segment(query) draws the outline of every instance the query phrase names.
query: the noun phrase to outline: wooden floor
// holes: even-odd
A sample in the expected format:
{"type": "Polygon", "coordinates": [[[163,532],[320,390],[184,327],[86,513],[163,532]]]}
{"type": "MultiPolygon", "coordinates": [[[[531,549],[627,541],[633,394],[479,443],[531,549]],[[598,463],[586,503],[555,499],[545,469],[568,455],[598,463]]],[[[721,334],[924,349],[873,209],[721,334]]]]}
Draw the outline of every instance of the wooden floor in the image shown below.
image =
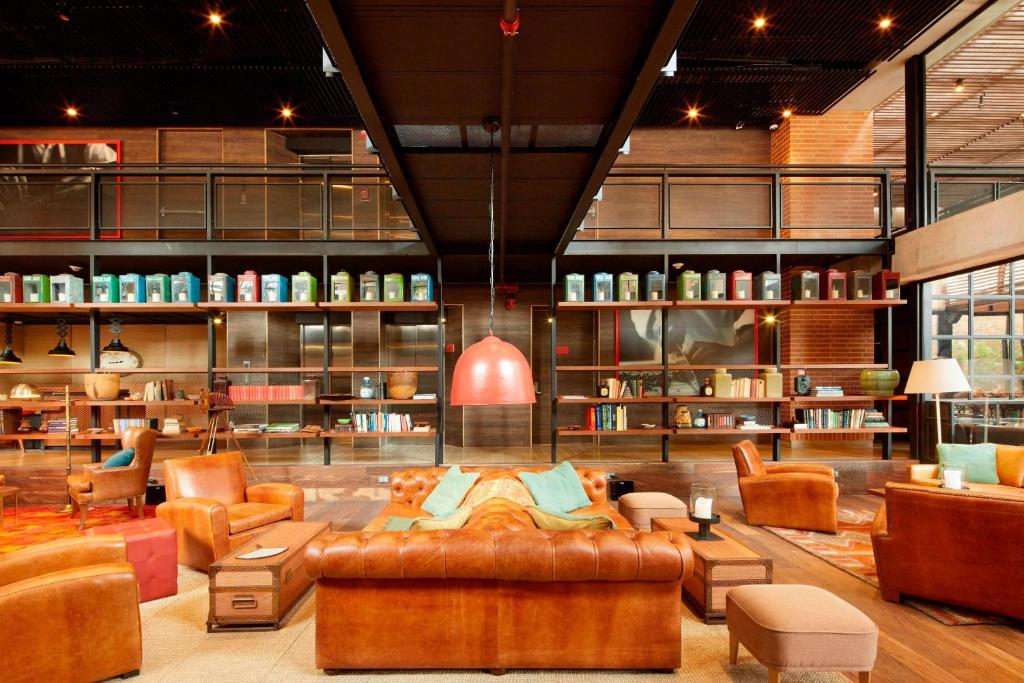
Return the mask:
{"type": "MultiPolygon", "coordinates": [[[[873,683],[938,683],[960,681],[967,683],[1021,682],[1024,678],[1024,626],[945,626],[913,608],[882,601],[877,589],[760,528],[747,526],[743,521],[740,503],[737,499],[722,500],[723,525],[732,535],[760,553],[774,559],[774,582],[810,584],[822,587],[858,607],[880,626],[879,652],[872,679],[873,683]]],[[[311,503],[307,507],[307,518],[329,520],[336,530],[359,530],[384,506],[385,501],[360,498],[345,498],[311,503]]],[[[876,510],[882,501],[876,496],[842,496],[841,505],[857,509],[876,510]]],[[[727,637],[726,626],[721,626],[723,639],[727,637]]],[[[1022,590],[1020,586],[1010,586],[1007,590],[1022,590]]]]}

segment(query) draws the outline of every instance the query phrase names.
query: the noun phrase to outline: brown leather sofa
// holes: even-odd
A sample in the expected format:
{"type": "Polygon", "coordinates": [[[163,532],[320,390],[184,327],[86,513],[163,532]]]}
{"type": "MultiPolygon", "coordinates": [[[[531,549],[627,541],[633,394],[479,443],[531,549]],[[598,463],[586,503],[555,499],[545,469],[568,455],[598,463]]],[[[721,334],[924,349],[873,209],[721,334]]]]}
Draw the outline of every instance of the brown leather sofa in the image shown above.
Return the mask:
{"type": "MultiPolygon", "coordinates": [[[[996,461],[998,484],[989,484],[973,482],[966,482],[971,491],[997,493],[1020,496],[1024,497],[1024,447],[1018,446],[996,445],[996,461]]],[[[909,483],[923,486],[938,487],[941,483],[939,477],[939,466],[935,464],[912,464],[907,467],[909,483]]]]}
{"type": "Polygon", "coordinates": [[[758,526],[771,526],[836,533],[837,529],[837,504],[839,492],[833,468],[828,465],[809,463],[764,464],[754,444],[747,439],[732,447],[744,511],[748,524],[758,526]]]}
{"type": "Polygon", "coordinates": [[[129,466],[104,468],[98,463],[84,464],[82,474],[67,476],[68,491],[72,502],[71,517],[80,511],[79,530],[84,529],[90,504],[126,499],[129,510],[136,509],[139,519],[144,518],[144,504],[148,480],[151,469],[157,435],[155,430],[143,428],[133,428],[126,431],[121,438],[123,448],[135,448],[135,455],[129,466]]]}
{"type": "Polygon", "coordinates": [[[898,602],[902,596],[914,596],[1024,620],[1024,521],[1024,497],[996,493],[940,489],[909,484],[888,483],[886,487],[885,501],[877,513],[871,533],[882,599],[898,602]]]}
{"type": "Polygon", "coordinates": [[[248,486],[241,453],[235,451],[168,460],[163,463],[167,501],[157,507],[157,516],[170,524],[177,532],[178,562],[206,572],[210,564],[282,521],[301,521],[304,517],[304,495],[302,489],[291,484],[267,483],[248,486]]]}
{"type": "Polygon", "coordinates": [[[136,578],[132,565],[127,562],[124,538],[120,536],[91,536],[64,539],[0,555],[0,678],[7,683],[50,681],[82,682],[103,680],[117,676],[128,677],[138,673],[142,660],[141,632],[136,578]]]}
{"type": "MultiPolygon", "coordinates": [[[[498,671],[513,668],[673,669],[680,666],[680,582],[692,574],[693,555],[685,539],[667,532],[637,532],[607,503],[605,473],[586,469],[578,471],[592,504],[575,512],[581,514],[604,514],[615,519],[620,529],[609,531],[549,531],[537,529],[522,505],[497,497],[478,504],[463,528],[453,530],[397,532],[379,531],[389,516],[430,517],[420,506],[446,470],[432,467],[393,474],[391,503],[363,531],[330,534],[314,540],[306,550],[305,567],[316,580],[316,663],[324,670],[458,668],[480,668],[498,671]]],[[[462,468],[482,474],[476,485],[498,478],[516,477],[521,470],[540,471],[545,467],[515,468],[462,468]]]]}

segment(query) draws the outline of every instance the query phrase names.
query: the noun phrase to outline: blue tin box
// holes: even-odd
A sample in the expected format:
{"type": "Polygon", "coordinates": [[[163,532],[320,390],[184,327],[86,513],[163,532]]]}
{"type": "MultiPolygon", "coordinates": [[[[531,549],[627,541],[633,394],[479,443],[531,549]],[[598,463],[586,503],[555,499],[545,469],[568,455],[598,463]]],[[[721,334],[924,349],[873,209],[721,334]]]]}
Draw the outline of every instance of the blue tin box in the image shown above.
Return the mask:
{"type": "Polygon", "coordinates": [[[277,274],[268,274],[261,277],[261,300],[265,303],[277,303],[288,302],[289,283],[287,277],[277,274]]]}
{"type": "Polygon", "coordinates": [[[177,303],[198,303],[200,295],[200,286],[198,277],[191,273],[184,271],[171,276],[171,301],[177,303]]]}

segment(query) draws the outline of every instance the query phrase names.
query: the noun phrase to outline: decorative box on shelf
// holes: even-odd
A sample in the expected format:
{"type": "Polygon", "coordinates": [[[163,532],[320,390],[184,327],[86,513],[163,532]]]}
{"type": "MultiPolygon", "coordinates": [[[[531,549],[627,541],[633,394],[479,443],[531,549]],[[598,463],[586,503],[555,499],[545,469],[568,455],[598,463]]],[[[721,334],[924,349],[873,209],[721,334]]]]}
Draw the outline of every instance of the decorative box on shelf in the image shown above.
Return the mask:
{"type": "Polygon", "coordinates": [[[102,274],[92,276],[92,303],[120,303],[120,293],[119,280],[118,276],[111,274],[102,274]]]}
{"type": "Polygon", "coordinates": [[[292,276],[292,296],[291,300],[294,302],[306,302],[315,303],[317,300],[317,278],[313,276],[307,271],[302,271],[292,276]]]}
{"type": "Polygon", "coordinates": [[[118,281],[120,293],[120,303],[143,303],[145,295],[145,278],[139,274],[129,273],[119,277],[118,281]]]}
{"type": "Polygon", "coordinates": [[[330,276],[330,302],[348,303],[352,301],[352,294],[353,288],[352,277],[346,270],[340,270],[339,272],[330,276]]]}
{"type": "Polygon", "coordinates": [[[847,300],[847,278],[846,273],[835,269],[829,269],[825,271],[825,286],[821,292],[822,298],[828,300],[847,300]]]}
{"type": "Polygon", "coordinates": [[[50,280],[49,276],[42,274],[24,275],[22,282],[23,288],[23,303],[50,303],[50,280]]]}
{"type": "Polygon", "coordinates": [[[618,275],[618,301],[639,301],[639,275],[631,272],[625,272],[618,275]]]}
{"type": "Polygon", "coordinates": [[[866,271],[860,270],[852,270],[847,277],[847,295],[850,300],[870,300],[873,298],[872,293],[872,275],[866,271]]]}
{"type": "Polygon", "coordinates": [[[803,270],[792,276],[792,296],[793,300],[815,300],[819,299],[819,273],[811,270],[803,270]]]}
{"type": "Polygon", "coordinates": [[[165,274],[159,273],[155,274],[146,275],[146,301],[149,303],[167,303],[171,302],[171,296],[170,277],[165,274]]]}
{"type": "Polygon", "coordinates": [[[245,303],[255,303],[260,301],[260,297],[262,292],[260,275],[252,270],[246,270],[243,274],[239,275],[237,281],[237,301],[245,303]]]}
{"type": "Polygon", "coordinates": [[[755,297],[760,300],[781,300],[782,287],[781,286],[781,276],[777,273],[770,271],[764,271],[754,278],[754,287],[755,297]]]}
{"type": "Polygon", "coordinates": [[[7,272],[0,276],[0,303],[10,304],[11,303],[21,303],[23,300],[22,280],[19,274],[12,272],[7,272]]]}
{"type": "Polygon", "coordinates": [[[404,301],[404,278],[402,274],[398,273],[389,273],[384,275],[383,282],[384,289],[383,298],[384,302],[400,302],[404,301]]]}
{"type": "Polygon", "coordinates": [[[186,270],[171,276],[171,297],[173,302],[180,303],[195,303],[199,302],[200,296],[200,285],[198,277],[186,270]]]}
{"type": "Polygon", "coordinates": [[[611,273],[603,272],[599,272],[594,274],[593,281],[593,301],[598,302],[610,302],[614,300],[613,287],[613,277],[611,273]]]}
{"type": "Polygon", "coordinates": [[[664,273],[652,270],[648,272],[645,278],[645,283],[646,299],[649,301],[662,301],[666,299],[666,277],[664,273]]]}
{"type": "Polygon", "coordinates": [[[236,293],[235,279],[224,273],[216,273],[208,277],[208,300],[212,302],[234,302],[236,293]]]}
{"type": "Polygon", "coordinates": [[[83,279],[67,273],[53,276],[50,280],[50,301],[54,303],[84,303],[84,283],[83,279]]]}
{"type": "Polygon", "coordinates": [[[379,302],[381,299],[381,290],[380,279],[377,273],[373,271],[368,271],[360,275],[359,279],[360,285],[359,289],[360,295],[360,301],[367,302],[379,302]]]}
{"type": "Polygon", "coordinates": [[[581,302],[585,301],[585,276],[578,273],[570,273],[564,276],[564,289],[563,294],[565,302],[581,302]]]}
{"type": "Polygon", "coordinates": [[[288,301],[288,280],[285,276],[278,274],[268,274],[261,277],[261,293],[262,301],[268,303],[280,303],[288,301]]]}
{"type": "Polygon", "coordinates": [[[701,300],[701,275],[693,270],[686,270],[677,277],[677,295],[679,300],[688,301],[697,301],[701,300]]]}
{"type": "Polygon", "coordinates": [[[713,301],[726,300],[727,294],[727,286],[725,273],[712,269],[703,274],[702,285],[702,298],[707,301],[713,301]]]}
{"type": "Polygon", "coordinates": [[[900,296],[900,273],[887,270],[882,270],[874,274],[873,279],[873,298],[881,300],[899,300],[900,296]]]}
{"type": "Polygon", "coordinates": [[[426,273],[413,273],[410,277],[411,300],[414,302],[433,302],[433,280],[431,275],[426,273]]]}
{"type": "Polygon", "coordinates": [[[752,299],[753,285],[752,273],[746,271],[736,270],[729,275],[728,284],[728,298],[731,300],[748,300],[752,299]]]}

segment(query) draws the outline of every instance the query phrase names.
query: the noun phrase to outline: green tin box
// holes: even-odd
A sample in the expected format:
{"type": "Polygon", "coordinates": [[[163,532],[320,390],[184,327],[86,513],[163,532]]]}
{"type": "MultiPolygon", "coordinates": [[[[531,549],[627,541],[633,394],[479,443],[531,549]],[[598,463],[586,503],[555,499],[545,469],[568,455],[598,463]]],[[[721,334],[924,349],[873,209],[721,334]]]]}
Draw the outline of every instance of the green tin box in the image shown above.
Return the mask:
{"type": "Polygon", "coordinates": [[[626,302],[633,301],[639,301],[639,275],[629,272],[625,272],[618,275],[618,300],[626,302]]]}
{"type": "Polygon", "coordinates": [[[23,290],[23,299],[24,303],[50,303],[50,280],[49,276],[41,274],[35,274],[31,275],[25,275],[22,280],[23,290]]]}
{"type": "Polygon", "coordinates": [[[400,302],[404,301],[404,275],[397,273],[384,274],[384,293],[383,300],[387,302],[400,302]]]}
{"type": "Polygon", "coordinates": [[[677,277],[677,299],[684,301],[700,301],[702,296],[701,289],[701,275],[693,270],[686,270],[677,277]]]}
{"type": "Polygon", "coordinates": [[[581,302],[585,301],[585,279],[584,275],[577,273],[570,273],[564,276],[564,302],[581,302]]]}
{"type": "Polygon", "coordinates": [[[337,273],[330,276],[330,301],[347,303],[352,301],[352,291],[353,285],[352,276],[346,271],[342,270],[337,273]]]}
{"type": "Polygon", "coordinates": [[[301,271],[291,277],[292,299],[293,302],[308,302],[315,303],[317,300],[317,278],[313,276],[307,271],[301,271]]]}
{"type": "Polygon", "coordinates": [[[148,303],[171,303],[171,294],[170,277],[165,274],[159,273],[145,276],[145,288],[146,294],[145,301],[148,303]]]}

